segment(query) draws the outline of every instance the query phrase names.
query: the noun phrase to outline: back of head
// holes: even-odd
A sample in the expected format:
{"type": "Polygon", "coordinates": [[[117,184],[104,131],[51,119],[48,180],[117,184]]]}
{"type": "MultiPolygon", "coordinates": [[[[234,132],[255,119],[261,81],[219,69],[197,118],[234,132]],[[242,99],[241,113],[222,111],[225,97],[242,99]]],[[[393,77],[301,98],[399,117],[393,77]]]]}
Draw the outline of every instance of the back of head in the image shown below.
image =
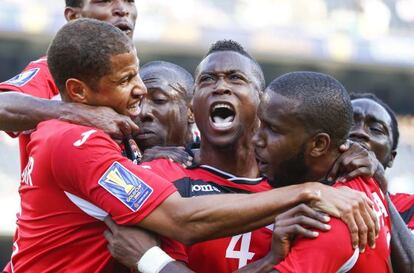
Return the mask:
{"type": "Polygon", "coordinates": [[[66,98],[65,86],[68,79],[73,78],[81,80],[87,84],[90,88],[95,89],[100,78],[111,72],[111,57],[120,54],[131,52],[135,50],[131,40],[119,29],[108,23],[92,19],[78,19],[68,23],[59,30],[49,47],[47,55],[49,68],[62,97],[66,98]]]}
{"type": "Polygon", "coordinates": [[[296,110],[299,118],[309,133],[315,133],[324,132],[330,135],[332,141],[332,145],[338,146],[344,142],[348,136],[353,120],[352,111],[352,107],[348,93],[342,84],[331,76],[325,74],[313,72],[293,72],[280,76],[269,84],[268,89],[278,94],[298,102],[296,110]]]}
{"type": "Polygon", "coordinates": [[[66,7],[81,7],[83,3],[83,0],[65,0],[65,3],[66,7]]]}
{"type": "Polygon", "coordinates": [[[149,78],[154,76],[159,77],[165,77],[165,80],[169,82],[169,84],[176,85],[180,85],[176,87],[180,88],[181,87],[185,89],[186,93],[185,95],[187,99],[191,99],[193,92],[194,79],[192,75],[188,71],[182,67],[173,63],[164,61],[153,61],[146,64],[140,68],[140,75],[145,84],[145,80],[149,78]]]}
{"type": "Polygon", "coordinates": [[[260,91],[263,91],[265,88],[265,80],[262,68],[261,67],[256,60],[256,59],[251,56],[238,42],[231,40],[219,40],[214,43],[210,48],[206,55],[205,55],[203,59],[214,53],[219,52],[229,51],[238,53],[250,59],[253,65],[253,70],[254,74],[257,78],[259,86],[260,91]]]}

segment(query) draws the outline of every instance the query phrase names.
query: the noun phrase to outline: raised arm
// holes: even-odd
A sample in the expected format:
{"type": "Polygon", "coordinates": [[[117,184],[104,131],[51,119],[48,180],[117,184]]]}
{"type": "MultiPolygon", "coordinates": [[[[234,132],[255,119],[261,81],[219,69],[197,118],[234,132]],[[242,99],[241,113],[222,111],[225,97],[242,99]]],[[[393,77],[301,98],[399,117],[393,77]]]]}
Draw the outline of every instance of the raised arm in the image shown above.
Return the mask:
{"type": "Polygon", "coordinates": [[[74,103],[67,103],[54,100],[42,99],[16,92],[0,92],[0,131],[16,132],[34,129],[40,122],[51,119],[57,119],[77,124],[95,127],[101,129],[110,135],[115,139],[122,139],[124,135],[132,135],[138,131],[138,126],[128,117],[117,114],[114,110],[106,107],[95,107],[74,103]]]}

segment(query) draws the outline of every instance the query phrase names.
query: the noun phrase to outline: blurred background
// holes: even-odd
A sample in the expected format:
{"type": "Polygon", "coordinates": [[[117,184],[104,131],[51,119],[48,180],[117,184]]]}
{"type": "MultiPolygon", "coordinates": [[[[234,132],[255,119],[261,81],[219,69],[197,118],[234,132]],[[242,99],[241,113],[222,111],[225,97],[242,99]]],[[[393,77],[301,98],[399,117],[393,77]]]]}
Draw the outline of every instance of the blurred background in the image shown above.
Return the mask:
{"type": "MultiPolygon", "coordinates": [[[[372,92],[389,104],[399,115],[401,139],[397,158],[393,168],[387,171],[392,192],[414,192],[414,0],[213,0],[136,0],[139,15],[135,35],[135,39],[142,64],[152,60],[166,60],[180,64],[192,72],[211,44],[220,39],[233,39],[239,42],[258,59],[264,70],[267,82],[284,73],[297,70],[310,70],[328,73],[340,80],[350,92],[372,92]]],[[[65,22],[63,15],[64,1],[48,0],[27,1],[23,0],[0,0],[0,83],[16,75],[31,61],[43,56],[53,35],[65,22]]],[[[10,237],[15,227],[15,215],[19,207],[18,193],[19,175],[18,145],[16,141],[0,132],[0,246],[10,250],[10,237]]],[[[0,266],[6,261],[5,254],[0,254],[0,266]]]]}

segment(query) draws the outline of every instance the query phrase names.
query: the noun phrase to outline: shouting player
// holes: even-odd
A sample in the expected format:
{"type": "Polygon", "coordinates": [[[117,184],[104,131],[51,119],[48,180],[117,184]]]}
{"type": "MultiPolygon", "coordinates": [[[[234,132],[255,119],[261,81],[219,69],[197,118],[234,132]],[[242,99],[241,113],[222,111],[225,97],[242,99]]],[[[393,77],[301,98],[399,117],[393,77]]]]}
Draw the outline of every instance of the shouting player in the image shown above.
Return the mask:
{"type": "MultiPolygon", "coordinates": [[[[39,124],[28,145],[29,159],[22,176],[20,190],[22,207],[18,222],[19,230],[12,258],[13,272],[50,272],[65,271],[88,272],[122,272],[108,252],[102,234],[106,226],[102,221],[109,213],[118,224],[136,225],[188,244],[203,240],[245,232],[271,223],[278,213],[301,202],[316,202],[316,206],[322,209],[333,205],[332,213],[344,206],[342,202],[355,201],[348,199],[337,200],[338,191],[316,183],[288,187],[250,195],[244,194],[233,194],[183,198],[177,193],[173,185],[144,166],[137,166],[122,156],[118,144],[102,131],[93,127],[81,126],[58,120],[51,120],[39,124]]],[[[139,62],[132,42],[122,31],[110,24],[88,19],[80,19],[67,24],[57,34],[48,50],[48,65],[62,97],[67,102],[76,102],[84,104],[110,107],[119,113],[135,118],[139,112],[139,104],[146,90],[138,73],[139,62]]],[[[358,206],[367,207],[371,203],[357,194],[353,194],[358,206]]]]}
{"type": "MultiPolygon", "coordinates": [[[[202,138],[200,153],[201,164],[190,169],[179,172],[175,169],[174,164],[167,161],[162,161],[142,164],[170,178],[176,177],[175,184],[182,196],[189,197],[202,195],[235,192],[255,192],[271,189],[264,178],[258,178],[258,171],[251,139],[258,125],[256,111],[259,101],[259,96],[264,85],[263,75],[260,67],[252,57],[237,43],[230,41],[218,41],[210,50],[197,69],[193,103],[194,113],[202,138]],[[168,172],[172,168],[174,173],[168,172]]],[[[195,272],[231,272],[266,255],[270,247],[271,233],[271,226],[256,231],[216,240],[196,244],[187,248],[165,241],[163,247],[172,256],[178,260],[185,261],[195,272]]],[[[110,248],[114,256],[128,266],[133,266],[141,254],[138,248],[135,253],[117,253],[123,246],[113,246],[121,241],[117,236],[106,233],[110,248]]],[[[169,263],[162,272],[170,272],[186,270],[183,266],[176,263],[169,263]]],[[[129,232],[107,221],[112,230],[129,232]]],[[[132,232],[122,238],[136,238],[132,232]]],[[[126,241],[125,245],[130,245],[133,252],[134,247],[131,241],[126,241]]]]}

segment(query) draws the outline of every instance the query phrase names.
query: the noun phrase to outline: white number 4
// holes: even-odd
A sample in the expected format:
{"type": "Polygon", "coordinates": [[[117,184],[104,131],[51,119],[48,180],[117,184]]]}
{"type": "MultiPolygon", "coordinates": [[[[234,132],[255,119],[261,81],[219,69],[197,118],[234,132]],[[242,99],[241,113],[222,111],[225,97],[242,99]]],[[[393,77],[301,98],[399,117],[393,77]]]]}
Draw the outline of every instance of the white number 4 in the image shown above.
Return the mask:
{"type": "Polygon", "coordinates": [[[226,253],[226,258],[230,258],[239,259],[239,264],[238,268],[240,268],[246,265],[248,261],[252,259],[255,254],[255,253],[249,251],[250,244],[251,240],[251,232],[234,236],[233,236],[227,248],[226,253]],[[235,250],[235,248],[240,239],[241,239],[240,249],[239,251],[235,250]]]}

